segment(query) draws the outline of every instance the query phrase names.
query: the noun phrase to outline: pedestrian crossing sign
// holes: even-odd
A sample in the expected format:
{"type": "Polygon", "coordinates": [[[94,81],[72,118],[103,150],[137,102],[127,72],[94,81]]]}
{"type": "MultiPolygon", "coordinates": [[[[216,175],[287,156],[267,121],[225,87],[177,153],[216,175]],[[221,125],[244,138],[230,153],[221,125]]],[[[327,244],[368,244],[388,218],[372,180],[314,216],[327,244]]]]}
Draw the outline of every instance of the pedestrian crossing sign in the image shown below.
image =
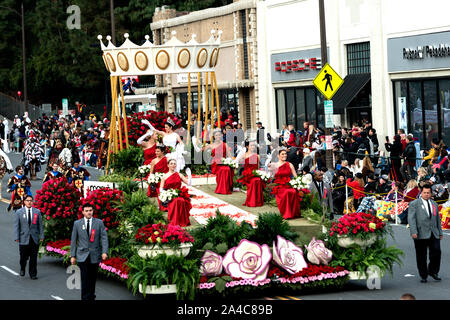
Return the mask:
{"type": "Polygon", "coordinates": [[[322,68],[320,72],[313,81],[313,83],[318,90],[322,93],[326,100],[330,100],[333,96],[338,90],[344,81],[334,70],[327,62],[322,68]]]}

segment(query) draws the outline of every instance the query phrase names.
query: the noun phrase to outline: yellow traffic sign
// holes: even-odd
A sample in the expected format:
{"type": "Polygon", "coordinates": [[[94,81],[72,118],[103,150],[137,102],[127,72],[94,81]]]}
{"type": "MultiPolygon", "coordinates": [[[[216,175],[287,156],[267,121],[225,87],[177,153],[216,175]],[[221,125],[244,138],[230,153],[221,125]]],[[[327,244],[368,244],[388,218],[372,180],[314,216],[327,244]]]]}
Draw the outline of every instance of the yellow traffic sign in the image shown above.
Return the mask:
{"type": "Polygon", "coordinates": [[[333,96],[338,90],[344,81],[334,70],[327,62],[322,68],[320,72],[313,81],[313,83],[318,90],[323,94],[326,100],[330,100],[333,96]]]}

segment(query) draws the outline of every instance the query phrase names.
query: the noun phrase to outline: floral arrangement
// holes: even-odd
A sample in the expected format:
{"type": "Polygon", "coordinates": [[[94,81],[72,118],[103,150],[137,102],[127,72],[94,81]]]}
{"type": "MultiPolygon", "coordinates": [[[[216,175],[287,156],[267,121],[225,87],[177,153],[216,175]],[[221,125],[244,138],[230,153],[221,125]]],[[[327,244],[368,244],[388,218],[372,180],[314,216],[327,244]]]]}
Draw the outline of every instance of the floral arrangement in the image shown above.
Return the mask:
{"type": "Polygon", "coordinates": [[[275,263],[290,273],[295,274],[308,266],[304,258],[302,249],[297,246],[292,242],[280,236],[277,236],[277,243],[273,242],[273,259],[275,263]]]}
{"type": "Polygon", "coordinates": [[[111,273],[116,276],[120,279],[122,280],[124,279],[128,279],[128,276],[129,268],[126,264],[128,260],[126,258],[114,257],[113,257],[106,260],[101,261],[99,265],[101,271],[108,275],[111,273]]]}
{"type": "Polygon", "coordinates": [[[35,203],[35,207],[41,211],[44,225],[44,234],[45,242],[70,238],[73,224],[77,217],[76,213],[78,212],[81,201],[80,199],[82,195],[78,189],[72,185],[68,183],[67,179],[63,177],[58,179],[50,180],[44,183],[41,189],[36,191],[35,203]]]}
{"type": "Polygon", "coordinates": [[[209,250],[206,250],[202,258],[201,259],[200,274],[203,276],[217,276],[221,274],[223,269],[223,257],[209,250]]]}
{"type": "Polygon", "coordinates": [[[58,256],[65,256],[66,254],[70,252],[71,239],[65,239],[64,240],[50,241],[46,244],[45,249],[48,253],[53,253],[57,255],[58,256]]]}
{"type": "Polygon", "coordinates": [[[146,174],[150,173],[151,165],[143,165],[138,168],[138,172],[142,175],[146,175],[146,174]]]}
{"type": "Polygon", "coordinates": [[[62,178],[50,180],[44,183],[41,189],[36,191],[35,205],[41,212],[45,220],[58,219],[74,216],[77,211],[80,204],[81,193],[72,185],[68,183],[67,178],[62,178]]]}
{"type": "MultiPolygon", "coordinates": [[[[113,203],[114,201],[119,202],[123,201],[123,193],[121,190],[106,188],[101,188],[88,192],[87,197],[82,200],[82,205],[88,203],[93,206],[93,217],[97,218],[102,220],[107,230],[109,229],[116,228],[119,224],[118,215],[119,209],[113,203]]],[[[82,216],[82,206],[80,206],[78,217],[81,218],[82,216]]]]}
{"type": "Polygon", "coordinates": [[[165,245],[178,245],[184,243],[193,243],[195,239],[179,226],[175,225],[167,225],[160,223],[157,224],[149,225],[143,227],[138,230],[135,236],[135,241],[142,244],[165,245]]]}
{"type": "Polygon", "coordinates": [[[269,278],[274,278],[282,284],[286,283],[295,284],[295,283],[302,284],[329,279],[334,279],[342,277],[346,277],[349,273],[349,271],[340,266],[335,267],[318,265],[320,266],[309,264],[308,263],[307,267],[298,272],[294,274],[288,274],[276,267],[271,268],[269,272],[269,278]]]}
{"type": "Polygon", "coordinates": [[[232,169],[237,169],[238,167],[238,165],[236,161],[230,158],[222,158],[221,160],[221,164],[224,165],[228,166],[232,169]]]}
{"type": "Polygon", "coordinates": [[[262,181],[266,183],[270,181],[271,177],[270,173],[260,170],[253,170],[253,172],[252,172],[254,176],[261,178],[262,181]]]}
{"type": "Polygon", "coordinates": [[[325,247],[325,243],[321,240],[316,240],[314,236],[308,246],[304,245],[308,252],[307,255],[307,259],[312,263],[317,265],[321,264],[328,265],[332,258],[332,251],[328,249],[325,247]]]}
{"type": "Polygon", "coordinates": [[[359,212],[347,214],[340,218],[337,222],[333,222],[331,227],[329,231],[329,237],[336,238],[340,236],[348,236],[354,238],[358,238],[365,239],[374,234],[378,235],[382,235],[386,233],[385,223],[377,217],[367,213],[359,212]]]}
{"type": "MultiPolygon", "coordinates": [[[[146,133],[149,128],[145,125],[140,122],[143,120],[148,120],[157,130],[164,131],[164,126],[168,118],[171,118],[175,124],[174,130],[181,126],[181,120],[176,117],[172,114],[165,111],[158,112],[154,111],[148,111],[144,112],[134,113],[128,116],[127,117],[127,124],[129,143],[133,146],[137,144],[137,140],[146,133]]],[[[123,135],[124,133],[124,124],[121,120],[121,124],[123,135]]]]}
{"type": "Polygon", "coordinates": [[[272,259],[272,255],[269,246],[265,244],[263,245],[243,239],[236,248],[235,246],[227,252],[223,260],[223,265],[227,273],[233,277],[238,278],[254,280],[265,280],[266,278],[269,267],[269,263],[272,259]]]}

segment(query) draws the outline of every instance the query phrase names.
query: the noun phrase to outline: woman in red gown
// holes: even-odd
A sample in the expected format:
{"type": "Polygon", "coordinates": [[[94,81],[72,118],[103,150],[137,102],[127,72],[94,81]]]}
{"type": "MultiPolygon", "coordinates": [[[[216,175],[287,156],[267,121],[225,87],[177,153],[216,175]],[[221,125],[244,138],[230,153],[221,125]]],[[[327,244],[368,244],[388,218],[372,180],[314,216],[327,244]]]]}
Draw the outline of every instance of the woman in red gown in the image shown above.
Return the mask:
{"type": "Polygon", "coordinates": [[[230,158],[230,151],[227,145],[223,141],[222,131],[218,130],[214,132],[214,143],[211,144],[205,147],[205,150],[212,150],[211,152],[212,158],[213,156],[211,167],[212,173],[216,175],[216,182],[217,186],[215,192],[215,193],[220,194],[232,194],[234,171],[228,166],[221,164],[221,158],[230,158]]]}
{"type": "MultiPolygon", "coordinates": [[[[155,147],[155,151],[156,157],[151,161],[150,166],[150,174],[157,173],[167,173],[169,170],[168,166],[167,159],[165,156],[165,150],[166,150],[164,145],[158,145],[155,147]]],[[[153,191],[149,185],[148,190],[147,196],[150,197],[157,197],[160,184],[159,182],[158,184],[155,189],[153,191]]]]}
{"type": "Polygon", "coordinates": [[[276,197],[276,201],[280,212],[284,219],[289,219],[298,218],[301,216],[300,211],[300,199],[297,190],[291,187],[288,183],[293,175],[295,178],[297,175],[294,167],[291,163],[287,162],[287,150],[280,150],[278,157],[279,161],[275,164],[272,164],[272,169],[276,172],[274,177],[275,179],[274,183],[278,183],[281,185],[276,187],[277,188],[276,197]]]}
{"type": "MultiPolygon", "coordinates": [[[[183,197],[176,197],[170,201],[167,207],[169,224],[176,225],[183,227],[190,225],[189,214],[192,207],[190,201],[183,197]]],[[[161,181],[161,186],[160,188],[165,190],[172,189],[181,189],[181,183],[182,181],[187,184],[189,184],[187,178],[175,171],[177,167],[176,159],[171,159],[168,164],[169,170],[163,177],[161,181]]]]}
{"type": "Polygon", "coordinates": [[[156,156],[157,135],[157,131],[148,130],[146,134],[141,137],[137,140],[137,144],[142,146],[142,147],[144,151],[144,165],[149,165],[156,156]],[[147,140],[148,137],[148,142],[147,140]]]}
{"type": "Polygon", "coordinates": [[[244,169],[241,181],[246,184],[247,188],[247,196],[245,201],[244,206],[253,207],[259,207],[264,205],[264,197],[263,193],[264,187],[264,183],[260,177],[253,176],[252,172],[255,170],[259,170],[259,163],[260,159],[257,153],[257,148],[255,142],[250,142],[246,141],[246,147],[247,151],[244,156],[244,169]]]}

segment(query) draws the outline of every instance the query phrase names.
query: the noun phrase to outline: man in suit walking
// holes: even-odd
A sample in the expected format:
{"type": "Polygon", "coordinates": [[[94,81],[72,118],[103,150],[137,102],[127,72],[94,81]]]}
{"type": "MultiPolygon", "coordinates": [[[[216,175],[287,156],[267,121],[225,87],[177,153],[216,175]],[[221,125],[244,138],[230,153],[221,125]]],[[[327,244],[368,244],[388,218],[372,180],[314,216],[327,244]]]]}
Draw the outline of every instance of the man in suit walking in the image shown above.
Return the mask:
{"type": "Polygon", "coordinates": [[[313,195],[317,195],[322,206],[322,207],[331,209],[331,214],[330,218],[332,219],[334,218],[333,213],[334,210],[332,197],[332,193],[330,185],[323,180],[324,175],[323,172],[318,170],[314,173],[313,180],[309,185],[309,189],[313,195]]]}
{"type": "Polygon", "coordinates": [[[32,280],[37,280],[37,258],[40,240],[42,242],[44,238],[44,230],[42,222],[42,217],[39,209],[32,207],[33,203],[33,198],[31,195],[27,195],[24,200],[25,206],[15,212],[14,223],[14,235],[15,241],[19,243],[20,261],[20,276],[24,276],[28,258],[30,260],[29,265],[29,274],[32,280]]]}
{"type": "Polygon", "coordinates": [[[440,267],[441,253],[440,242],[443,238],[443,234],[442,230],[440,217],[438,213],[438,204],[431,199],[432,193],[431,186],[427,184],[422,187],[420,198],[411,202],[408,208],[408,220],[411,235],[414,240],[417,264],[422,283],[426,283],[428,274],[437,281],[441,280],[438,275],[440,267]],[[429,263],[427,268],[427,252],[429,249],[429,263]]]}
{"type": "Polygon", "coordinates": [[[78,220],[74,222],[71,240],[71,264],[74,265],[78,262],[81,273],[81,300],[95,300],[95,287],[98,268],[101,259],[106,260],[108,255],[109,248],[106,230],[102,220],[98,219],[92,217],[93,213],[93,207],[89,204],[85,204],[82,211],[84,218],[78,220]]]}

